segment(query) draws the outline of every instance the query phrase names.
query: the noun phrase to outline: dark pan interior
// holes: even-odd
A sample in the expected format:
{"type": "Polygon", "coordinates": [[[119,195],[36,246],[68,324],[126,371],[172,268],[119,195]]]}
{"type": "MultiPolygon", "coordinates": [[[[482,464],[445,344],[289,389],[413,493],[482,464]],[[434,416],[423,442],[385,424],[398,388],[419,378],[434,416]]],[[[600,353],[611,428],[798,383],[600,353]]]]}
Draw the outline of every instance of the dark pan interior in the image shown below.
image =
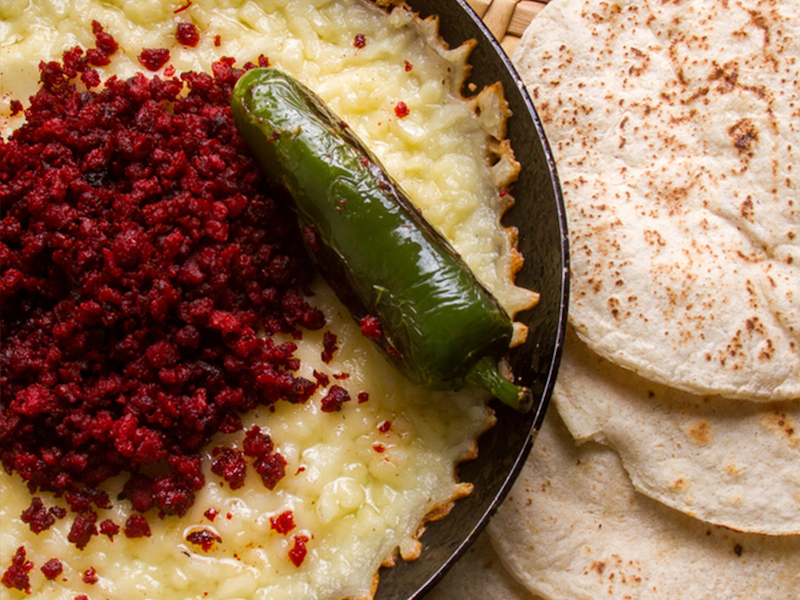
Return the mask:
{"type": "Polygon", "coordinates": [[[496,401],[493,405],[498,418],[497,425],[480,438],[478,459],[461,464],[459,475],[462,481],[473,482],[475,489],[470,497],[458,501],[448,518],[429,525],[421,538],[423,549],[419,559],[407,563],[399,559],[395,567],[381,570],[376,600],[400,600],[422,598],[479,534],[506,494],[528,454],[547,407],[557,372],[567,315],[568,283],[568,253],[565,211],[554,164],[540,121],[519,77],[498,43],[464,0],[407,0],[408,4],[423,17],[437,14],[440,18],[440,35],[452,48],[472,38],[479,42],[471,56],[472,71],[469,81],[481,87],[500,80],[513,113],[507,133],[523,170],[512,191],[516,204],[505,216],[504,223],[519,228],[519,248],[526,260],[517,277],[518,284],[540,292],[540,304],[518,317],[530,327],[527,344],[513,351],[512,362],[517,379],[533,389],[539,400],[529,414],[521,415],[496,401]]]}

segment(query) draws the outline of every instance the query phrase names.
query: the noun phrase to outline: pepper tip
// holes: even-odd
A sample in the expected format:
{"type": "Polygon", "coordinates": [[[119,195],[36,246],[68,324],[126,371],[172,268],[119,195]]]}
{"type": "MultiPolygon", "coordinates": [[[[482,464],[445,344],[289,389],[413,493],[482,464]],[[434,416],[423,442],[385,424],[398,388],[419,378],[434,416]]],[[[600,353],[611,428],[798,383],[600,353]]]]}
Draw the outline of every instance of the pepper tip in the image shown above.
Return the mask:
{"type": "Polygon", "coordinates": [[[534,402],[534,397],[532,391],[526,387],[522,387],[519,394],[517,410],[524,414],[529,412],[532,410],[534,402]]]}
{"type": "Polygon", "coordinates": [[[522,413],[527,413],[532,409],[534,400],[532,391],[526,387],[518,386],[501,375],[494,360],[490,357],[485,357],[474,365],[467,374],[467,382],[490,391],[503,403],[522,413]]]}

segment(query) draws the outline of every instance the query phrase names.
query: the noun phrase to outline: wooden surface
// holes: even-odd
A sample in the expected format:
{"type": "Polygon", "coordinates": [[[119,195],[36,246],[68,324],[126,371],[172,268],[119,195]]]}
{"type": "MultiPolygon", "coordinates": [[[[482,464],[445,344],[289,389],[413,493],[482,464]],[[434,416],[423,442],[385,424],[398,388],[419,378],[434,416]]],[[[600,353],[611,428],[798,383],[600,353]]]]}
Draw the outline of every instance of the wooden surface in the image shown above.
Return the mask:
{"type": "Polygon", "coordinates": [[[511,55],[520,37],[529,23],[546,5],[546,0],[467,0],[467,2],[483,20],[490,30],[501,43],[506,52],[511,55]]]}

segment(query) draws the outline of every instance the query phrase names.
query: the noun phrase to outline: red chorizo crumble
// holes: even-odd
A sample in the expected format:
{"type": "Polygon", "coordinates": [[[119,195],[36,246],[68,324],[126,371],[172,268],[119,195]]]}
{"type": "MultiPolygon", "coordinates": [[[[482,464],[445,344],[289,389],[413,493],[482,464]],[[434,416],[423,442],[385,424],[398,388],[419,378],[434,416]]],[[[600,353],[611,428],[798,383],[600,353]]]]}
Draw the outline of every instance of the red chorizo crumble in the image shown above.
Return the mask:
{"type": "Polygon", "coordinates": [[[261,476],[263,485],[271,491],[285,475],[285,468],[287,463],[283,456],[277,453],[265,455],[257,459],[254,464],[255,471],[261,476]]]}
{"type": "Polygon", "coordinates": [[[203,529],[194,531],[188,534],[186,538],[187,541],[193,544],[201,547],[203,551],[207,552],[212,548],[215,543],[222,543],[222,537],[207,529],[203,529]]]}
{"type": "Polygon", "coordinates": [[[45,508],[43,502],[40,497],[33,497],[30,506],[22,512],[21,517],[22,522],[28,524],[32,532],[37,534],[50,528],[55,523],[56,515],[61,513],[52,509],[45,508]]]}
{"type": "Polygon", "coordinates": [[[261,476],[262,482],[268,489],[273,489],[285,475],[286,460],[279,453],[273,453],[274,447],[270,437],[262,432],[258,426],[254,426],[246,435],[243,442],[243,451],[222,447],[216,447],[212,452],[213,458],[211,471],[228,482],[232,489],[238,489],[244,485],[247,473],[247,464],[243,456],[255,457],[253,466],[256,472],[261,476]]]}
{"type": "MultiPolygon", "coordinates": [[[[268,196],[257,165],[233,124],[228,105],[232,87],[249,64],[238,70],[228,58],[213,64],[212,74],[186,73],[177,78],[135,76],[124,81],[111,77],[99,91],[100,77],[92,67],[108,63],[118,45],[97,22],[92,23],[97,48],[66,50],[62,62],[41,63],[41,88],[25,112],[26,123],[0,144],[0,309],[4,339],[0,354],[0,460],[6,473],[18,472],[33,494],[40,489],[64,497],[75,515],[68,538],[81,549],[98,533],[96,508],[110,508],[112,500],[97,486],[123,472],[130,474],[121,494],[140,514],[155,508],[160,516],[185,514],[204,483],[199,452],[216,432],[231,433],[242,429],[240,413],[281,400],[304,403],[319,385],[292,374],[299,366],[293,343],[275,344],[269,335],[323,327],[324,315],[301,298],[314,275],[288,204],[268,196]],[[255,334],[260,326],[269,336],[263,339],[255,334]]],[[[273,488],[283,474],[283,458],[273,454],[256,469],[273,488]]],[[[134,513],[124,527],[127,537],[151,535],[147,519],[134,513]]],[[[28,524],[43,531],[53,523],[43,508],[32,502],[28,524]]],[[[103,523],[100,532],[111,537],[119,530],[103,523]]]]}
{"type": "Polygon", "coordinates": [[[137,58],[140,64],[150,71],[157,71],[167,64],[170,58],[170,53],[168,49],[162,48],[156,49],[143,49],[137,58]]]}
{"type": "Polygon", "coordinates": [[[360,49],[366,47],[366,39],[364,33],[357,33],[354,38],[353,44],[356,48],[360,49]]]}
{"type": "Polygon", "coordinates": [[[413,68],[413,64],[407,60],[404,60],[404,69],[406,72],[410,72],[413,68]]]}
{"type": "Polygon", "coordinates": [[[319,372],[314,369],[313,374],[319,386],[319,387],[326,388],[329,384],[330,378],[327,374],[319,372]]]}
{"type": "Polygon", "coordinates": [[[394,108],[395,115],[399,118],[405,118],[409,113],[409,109],[407,105],[403,101],[399,101],[394,108]]]}
{"type": "Polygon", "coordinates": [[[269,435],[261,432],[260,426],[253,426],[246,434],[243,443],[243,451],[246,456],[258,458],[262,457],[273,452],[274,446],[269,435]]]}
{"type": "Polygon", "coordinates": [[[125,536],[130,539],[145,537],[151,537],[151,531],[148,522],[142,515],[136,514],[132,514],[126,521],[124,532],[125,536]]]}
{"type": "Polygon", "coordinates": [[[203,514],[208,520],[213,522],[217,516],[218,512],[215,508],[211,507],[210,508],[206,510],[203,514]]]}
{"type": "Polygon", "coordinates": [[[321,410],[324,412],[333,412],[340,411],[343,403],[350,400],[350,395],[345,389],[337,385],[332,385],[326,396],[321,399],[321,410]]]}
{"type": "Polygon", "coordinates": [[[244,486],[247,472],[247,464],[241,451],[231,449],[224,447],[216,447],[212,452],[214,459],[212,460],[211,471],[228,483],[231,489],[238,489],[244,486]]]}
{"type": "MultiPolygon", "coordinates": [[[[100,23],[95,20],[92,23],[93,36],[95,37],[95,48],[87,50],[87,64],[94,66],[101,66],[110,64],[110,56],[116,53],[119,47],[113,36],[105,32],[100,23]]],[[[72,51],[78,51],[77,47],[72,51]]]]}
{"type": "Polygon", "coordinates": [[[57,578],[63,571],[63,566],[60,560],[56,558],[51,558],[40,568],[46,579],[53,580],[57,578]]]}
{"type": "Polygon", "coordinates": [[[198,45],[200,37],[197,28],[194,24],[186,22],[177,23],[176,36],[176,40],[182,45],[190,47],[195,47],[198,45]]]}
{"type": "Polygon", "coordinates": [[[106,519],[100,523],[99,528],[99,532],[104,535],[106,535],[109,539],[113,541],[113,537],[120,532],[120,526],[114,523],[111,519],[106,519]]]}
{"type": "Polygon", "coordinates": [[[70,490],[65,493],[65,498],[72,511],[77,513],[91,511],[93,504],[99,508],[111,508],[111,501],[108,495],[103,491],[90,488],[85,488],[81,490],[70,490]]]}
{"type": "Polygon", "coordinates": [[[357,397],[358,403],[363,403],[368,401],[369,399],[369,393],[365,391],[363,391],[358,393],[357,397]]]}
{"type": "Polygon", "coordinates": [[[297,567],[301,566],[306,556],[307,552],[306,544],[310,539],[304,535],[296,535],[294,538],[294,545],[289,551],[289,557],[292,563],[297,567]]]}
{"type": "Polygon", "coordinates": [[[293,512],[290,509],[277,516],[270,517],[271,528],[280,534],[284,535],[292,531],[295,527],[293,512]]]}
{"type": "Polygon", "coordinates": [[[321,354],[321,360],[327,364],[332,360],[334,353],[338,350],[336,334],[326,331],[323,336],[323,350],[321,354]]]}
{"type": "Polygon", "coordinates": [[[31,592],[29,575],[28,574],[34,567],[33,563],[26,559],[26,551],[24,546],[19,546],[12,558],[11,564],[4,573],[1,581],[7,588],[20,590],[30,594],[31,592]]]}
{"type": "Polygon", "coordinates": [[[99,579],[94,568],[95,567],[90,567],[82,574],[82,581],[87,584],[93,585],[93,584],[97,583],[98,579],[99,579]]]}
{"type": "Polygon", "coordinates": [[[68,534],[68,541],[76,545],[77,549],[83,549],[88,544],[92,537],[98,533],[96,525],[97,515],[94,511],[88,511],[85,513],[78,514],[75,518],[68,534]]]}
{"type": "Polygon", "coordinates": [[[368,315],[360,319],[359,323],[362,335],[371,339],[379,339],[382,335],[382,330],[380,318],[368,315]]]}

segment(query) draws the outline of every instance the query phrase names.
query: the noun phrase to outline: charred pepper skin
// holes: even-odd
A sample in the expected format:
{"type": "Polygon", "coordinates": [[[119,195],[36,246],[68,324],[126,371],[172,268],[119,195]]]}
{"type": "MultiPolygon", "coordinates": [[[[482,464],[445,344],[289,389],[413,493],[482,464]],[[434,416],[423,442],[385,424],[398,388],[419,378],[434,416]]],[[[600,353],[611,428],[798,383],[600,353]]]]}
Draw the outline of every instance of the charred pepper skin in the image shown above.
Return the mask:
{"type": "Polygon", "coordinates": [[[533,403],[530,391],[501,377],[497,361],[507,352],[513,331],[512,321],[488,290],[480,284],[448,242],[427,222],[400,187],[353,132],[332,113],[314,93],[292,77],[274,68],[256,68],[245,73],[235,87],[231,103],[234,120],[244,139],[253,150],[269,179],[287,190],[293,198],[308,250],[318,263],[323,276],[357,321],[369,315],[380,320],[382,335],[374,341],[393,364],[412,381],[431,389],[456,389],[468,383],[489,389],[497,398],[519,410],[528,411],[533,403]]]}

